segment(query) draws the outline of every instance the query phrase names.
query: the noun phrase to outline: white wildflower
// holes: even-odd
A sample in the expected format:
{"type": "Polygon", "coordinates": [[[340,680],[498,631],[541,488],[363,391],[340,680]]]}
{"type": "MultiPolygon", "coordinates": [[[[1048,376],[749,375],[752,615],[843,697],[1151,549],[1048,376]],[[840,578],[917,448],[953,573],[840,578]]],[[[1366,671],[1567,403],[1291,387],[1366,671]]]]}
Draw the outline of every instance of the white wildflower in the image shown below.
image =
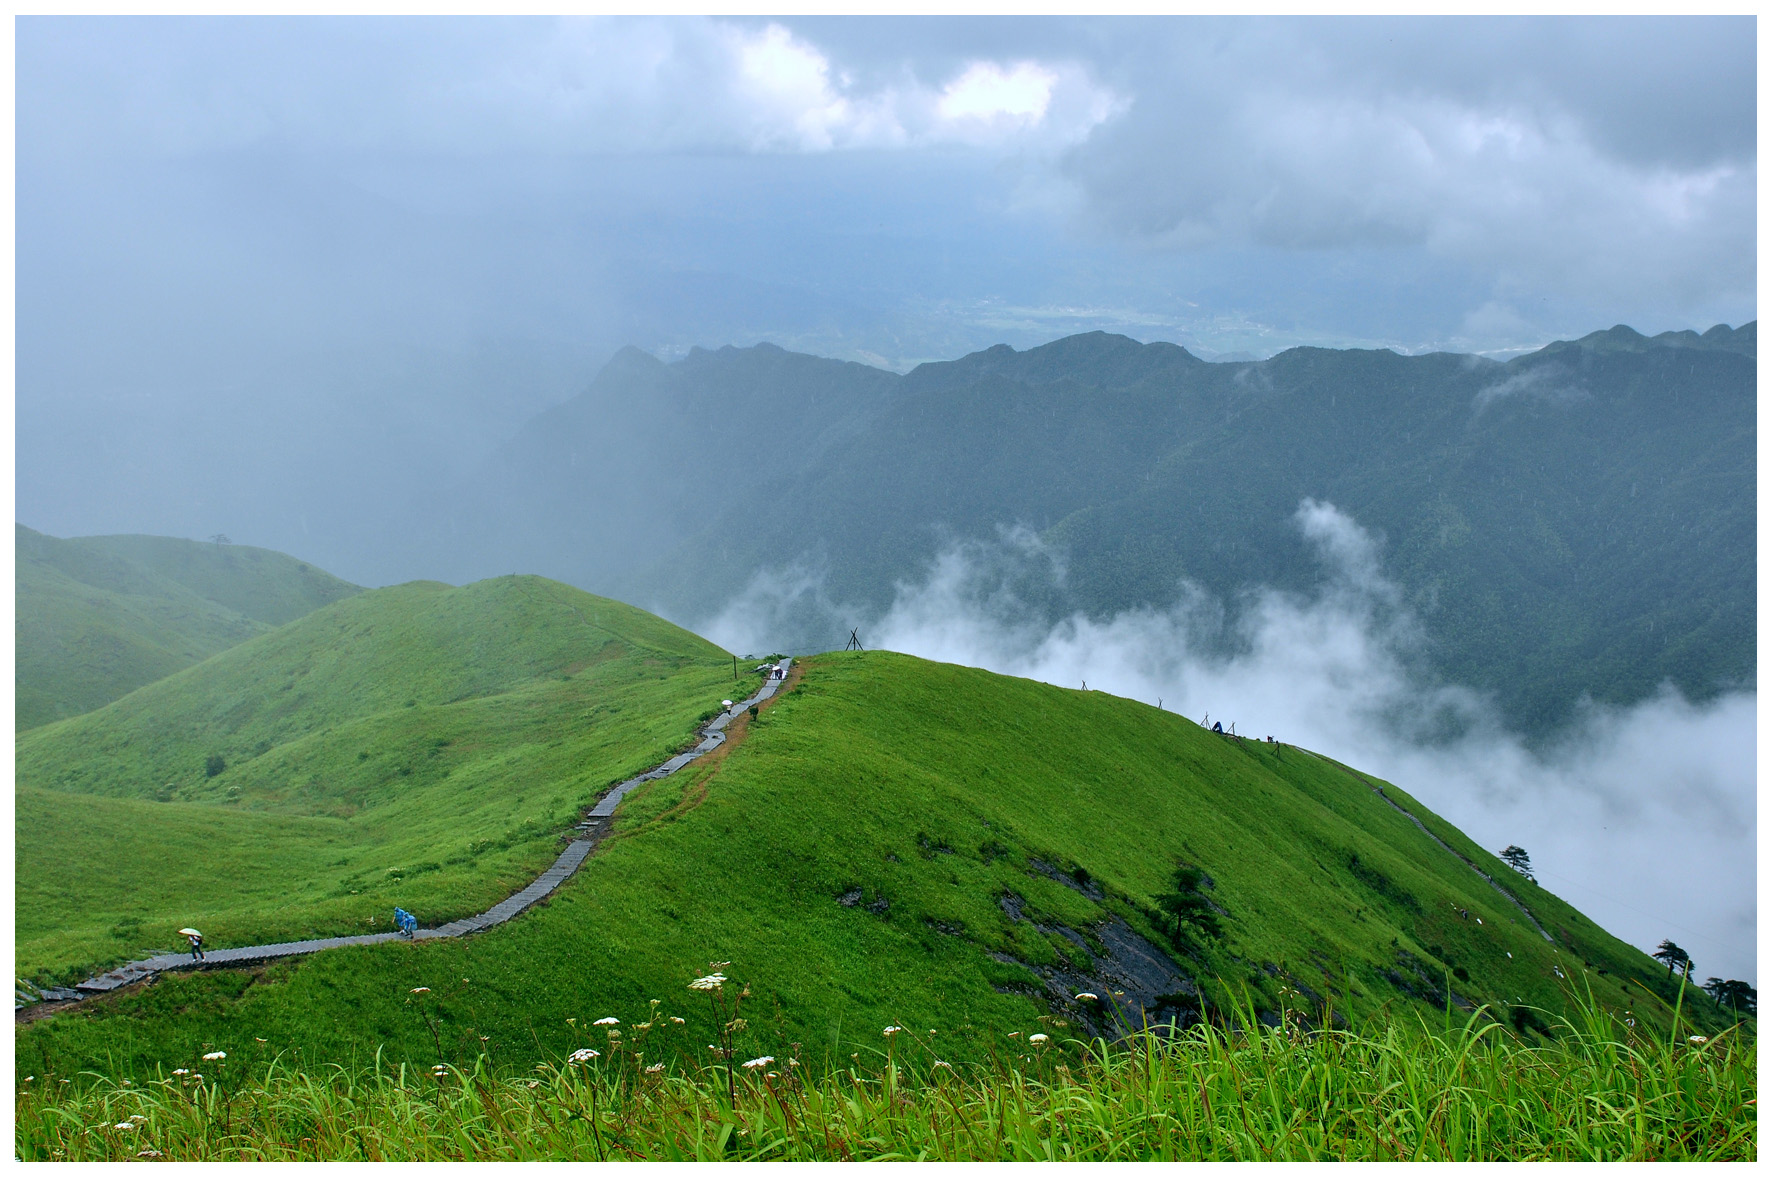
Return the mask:
{"type": "Polygon", "coordinates": [[[599,1051],[589,1048],[581,1048],[573,1052],[568,1058],[569,1063],[584,1063],[601,1056],[599,1051]]]}
{"type": "Polygon", "coordinates": [[[1075,999],[1081,1001],[1095,1001],[1099,1000],[1096,994],[1089,992],[1080,992],[1075,995],[1075,999]]]}
{"type": "Polygon", "coordinates": [[[1037,1044],[1049,1041],[1049,1036],[1043,1033],[1036,1033],[1028,1036],[1028,1042],[1037,1044]]]}
{"type": "Polygon", "coordinates": [[[410,992],[414,994],[423,993],[427,993],[431,991],[429,987],[421,986],[410,990],[410,992]]]}
{"type": "Polygon", "coordinates": [[[137,1157],[157,1158],[163,1155],[159,1150],[149,1148],[139,1151],[137,1157]]]}
{"type": "Polygon", "coordinates": [[[951,1065],[945,1061],[938,1059],[931,1065],[936,1068],[944,1068],[951,1069],[951,1065]]]}
{"type": "Polygon", "coordinates": [[[619,1018],[611,1016],[596,1020],[592,1024],[598,1026],[615,1025],[619,1025],[619,1018]]]}
{"type": "Polygon", "coordinates": [[[645,1073],[650,1074],[657,1074],[663,1071],[665,1067],[664,1063],[660,1062],[649,1065],[645,1068],[645,1073]]]}
{"type": "Polygon", "coordinates": [[[187,1075],[190,1073],[188,1069],[184,1068],[178,1068],[171,1072],[175,1075],[187,1075]]]}
{"type": "Polygon", "coordinates": [[[1707,1042],[1707,1037],[1694,1035],[1689,1037],[1688,1041],[1693,1044],[1703,1044],[1707,1042]]]}
{"type": "Polygon", "coordinates": [[[685,1021],[683,1018],[671,1015],[670,1020],[673,1024],[680,1025],[684,1025],[685,1021]]]}
{"type": "Polygon", "coordinates": [[[202,1056],[204,1061],[218,1061],[226,1058],[226,1052],[220,1050],[207,1053],[202,1056]]]}
{"type": "Polygon", "coordinates": [[[903,1027],[896,1025],[889,1025],[884,1028],[883,1035],[889,1038],[895,1034],[903,1030],[903,1027]]]}
{"type": "Polygon", "coordinates": [[[726,979],[724,975],[716,972],[709,975],[697,978],[688,984],[688,988],[692,990],[704,991],[719,990],[726,979]]]}
{"type": "Polygon", "coordinates": [[[774,1056],[766,1056],[768,1055],[749,1060],[742,1064],[743,1068],[748,1069],[759,1069],[764,1067],[774,1061],[774,1056]]]}

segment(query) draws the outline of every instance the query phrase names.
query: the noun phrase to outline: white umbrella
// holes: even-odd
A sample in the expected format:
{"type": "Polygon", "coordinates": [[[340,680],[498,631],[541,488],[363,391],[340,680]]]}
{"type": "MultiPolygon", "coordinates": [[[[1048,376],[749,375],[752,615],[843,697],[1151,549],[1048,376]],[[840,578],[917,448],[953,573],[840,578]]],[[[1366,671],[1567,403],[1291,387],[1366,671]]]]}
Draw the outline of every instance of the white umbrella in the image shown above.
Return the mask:
{"type": "Polygon", "coordinates": [[[186,927],[178,930],[178,934],[190,936],[199,936],[202,934],[195,929],[186,927]]]}

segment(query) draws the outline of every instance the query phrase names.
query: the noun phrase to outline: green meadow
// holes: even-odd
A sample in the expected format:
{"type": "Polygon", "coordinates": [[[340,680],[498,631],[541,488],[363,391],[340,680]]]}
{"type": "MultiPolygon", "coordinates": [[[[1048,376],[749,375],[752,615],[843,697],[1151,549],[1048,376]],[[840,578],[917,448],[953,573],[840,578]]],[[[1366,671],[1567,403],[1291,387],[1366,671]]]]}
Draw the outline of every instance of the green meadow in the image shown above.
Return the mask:
{"type": "MultiPolygon", "coordinates": [[[[445,1066],[513,1077],[560,1062],[604,1016],[632,1024],[681,1015],[681,1050],[801,1057],[821,1072],[879,1050],[884,1026],[901,1026],[957,1064],[988,1061],[1012,1035],[1113,1036],[1108,1006],[1076,996],[1083,985],[1112,997],[1116,928],[1134,933],[1177,974],[1152,1004],[1184,1018],[1246,1006],[1257,1022],[1296,1006],[1333,1025],[1485,1008],[1510,1041],[1548,1045],[1579,996],[1598,1017],[1642,1033],[1671,1033],[1673,1004],[1700,1034],[1729,1023],[1643,955],[1509,869],[1391,785],[1387,794],[1518,896],[1554,938],[1547,942],[1502,894],[1374,793],[1370,779],[1297,748],[1226,739],[1150,705],[886,653],[820,655],[721,752],[629,795],[610,836],[550,901],[494,931],[458,940],[348,948],[261,968],[180,975],[22,1027],[16,1044],[19,1072],[89,1083],[81,1072],[139,1081],[211,1050],[237,1058],[281,1056],[295,1069],[445,1066]],[[720,966],[750,996],[738,1017],[684,989],[688,979],[720,966]],[[1171,920],[1178,866],[1192,868],[1189,904],[1214,918],[1180,928],[1171,920]]],[[[280,909],[274,887],[169,852],[138,870],[193,906],[153,915],[171,930],[202,903],[215,947],[316,926],[362,927],[400,902],[429,925],[480,907],[549,857],[589,796],[683,744],[732,679],[728,656],[655,618],[531,577],[457,588],[413,584],[349,599],[100,710],[20,740],[20,782],[62,798],[89,800],[114,831],[139,813],[164,848],[193,836],[160,813],[291,824],[263,837],[292,843],[289,870],[322,875],[291,877],[280,909]],[[210,778],[202,764],[215,753],[229,766],[210,778]]],[[[118,917],[109,898],[80,899],[77,930],[58,914],[46,861],[73,857],[80,827],[70,822],[41,855],[21,825],[20,949],[46,962],[84,960],[118,917]]]]}
{"type": "Polygon", "coordinates": [[[513,577],[458,588],[420,582],[351,596],[143,688],[97,711],[22,734],[17,745],[15,942],[20,975],[69,982],[111,963],[180,946],[176,929],[191,923],[219,946],[387,929],[395,904],[420,913],[429,925],[483,910],[533,878],[559,851],[562,834],[607,784],[653,765],[676,750],[733,687],[731,658],[712,645],[632,608],[541,579],[513,577]]]}
{"type": "Polygon", "coordinates": [[[55,538],[18,524],[15,528],[15,718],[19,731],[92,710],[135,689],[361,590],[288,555],[255,547],[136,535],[55,538]]]}

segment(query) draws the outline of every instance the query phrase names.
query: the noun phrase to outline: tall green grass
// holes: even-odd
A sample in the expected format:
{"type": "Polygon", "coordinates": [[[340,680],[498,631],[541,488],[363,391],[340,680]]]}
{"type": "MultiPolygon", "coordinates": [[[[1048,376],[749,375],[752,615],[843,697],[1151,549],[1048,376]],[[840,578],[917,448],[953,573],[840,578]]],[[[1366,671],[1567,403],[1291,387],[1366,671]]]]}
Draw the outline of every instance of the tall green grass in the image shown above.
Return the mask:
{"type": "Polygon", "coordinates": [[[1141,1030],[1118,1046],[1015,1035],[986,1063],[955,1068],[939,1060],[940,1043],[907,1029],[882,1036],[879,1049],[832,1064],[793,1057],[738,1061],[690,1039],[655,1005],[637,1027],[576,1027],[600,1048],[595,1058],[550,1059],[515,1077],[487,1067],[385,1065],[305,1071],[277,1059],[196,1059],[145,1082],[36,1075],[19,1084],[15,1111],[17,1156],[26,1160],[537,1160],[541,1159],[772,1160],[1755,1160],[1757,1044],[1734,1029],[1709,1039],[1640,1036],[1586,1000],[1547,1042],[1522,1043],[1480,1011],[1458,1021],[1409,1017],[1352,1029],[1305,1030],[1294,1016],[1264,1027],[1247,1007],[1233,1028],[1201,1025],[1172,1040],[1141,1030]]]}

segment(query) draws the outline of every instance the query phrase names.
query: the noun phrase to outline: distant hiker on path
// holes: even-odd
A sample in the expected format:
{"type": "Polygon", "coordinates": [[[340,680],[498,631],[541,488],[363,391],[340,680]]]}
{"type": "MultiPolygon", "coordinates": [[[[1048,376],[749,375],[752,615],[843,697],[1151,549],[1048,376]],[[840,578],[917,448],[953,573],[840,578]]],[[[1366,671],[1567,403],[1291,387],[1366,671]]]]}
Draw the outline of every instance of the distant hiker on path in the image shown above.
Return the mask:
{"type": "Polygon", "coordinates": [[[402,908],[397,907],[394,914],[395,923],[399,933],[409,939],[414,939],[417,928],[417,918],[402,908]]]}
{"type": "Polygon", "coordinates": [[[1221,722],[1215,721],[1212,730],[1216,733],[1223,734],[1224,729],[1221,722]]]}
{"type": "Polygon", "coordinates": [[[203,938],[202,934],[194,928],[179,929],[179,934],[186,936],[189,943],[192,955],[194,961],[200,962],[204,960],[204,954],[202,950],[203,938]]]}

